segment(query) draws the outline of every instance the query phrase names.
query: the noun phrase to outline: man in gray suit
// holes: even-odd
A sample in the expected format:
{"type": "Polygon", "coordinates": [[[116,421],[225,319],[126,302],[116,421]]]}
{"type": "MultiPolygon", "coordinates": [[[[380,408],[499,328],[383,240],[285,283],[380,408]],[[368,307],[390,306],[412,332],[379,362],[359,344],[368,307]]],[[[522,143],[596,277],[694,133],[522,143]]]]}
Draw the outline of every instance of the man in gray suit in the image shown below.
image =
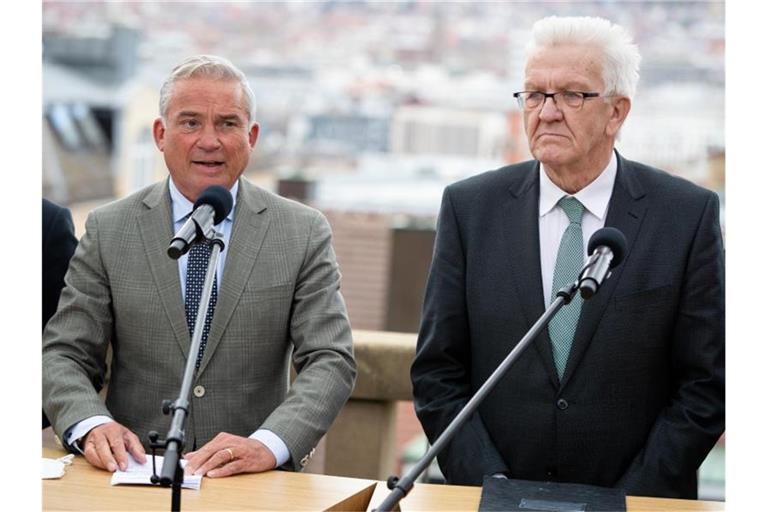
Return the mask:
{"type": "Polygon", "coordinates": [[[215,477],[284,467],[300,471],[351,393],[356,373],[349,322],[340,290],[340,273],[332,250],[330,226],[320,212],[264,191],[241,177],[260,132],[254,120],[254,96],[243,73],[224,58],[198,55],[177,65],[160,90],[160,115],[152,130],[171,177],[90,213],[85,233],[72,260],[58,311],[43,334],[43,406],[66,447],[82,453],[93,466],[113,471],[126,466],[128,454],[144,462],[149,430],[167,431],[171,419],[161,413],[162,400],[177,397],[190,343],[190,323],[186,311],[198,311],[188,295],[188,253],[176,262],[165,255],[170,239],[187,217],[200,193],[212,184],[227,187],[236,201],[231,214],[217,226],[226,244],[216,273],[216,298],[205,346],[199,355],[186,434],[188,471],[215,477]],[[112,345],[111,377],[105,404],[97,394],[104,381],[107,348],[112,345]],[[298,371],[295,381],[289,385],[289,363],[298,371]]]}

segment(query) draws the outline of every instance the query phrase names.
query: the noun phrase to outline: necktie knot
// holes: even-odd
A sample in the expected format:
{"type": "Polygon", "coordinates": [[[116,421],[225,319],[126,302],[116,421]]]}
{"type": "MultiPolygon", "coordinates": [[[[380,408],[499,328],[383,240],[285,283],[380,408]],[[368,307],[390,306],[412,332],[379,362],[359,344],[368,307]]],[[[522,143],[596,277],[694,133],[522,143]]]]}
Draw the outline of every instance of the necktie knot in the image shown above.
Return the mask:
{"type": "Polygon", "coordinates": [[[581,225],[582,218],[584,210],[584,206],[576,197],[567,196],[562,198],[558,202],[559,205],[567,215],[569,222],[581,225]]]}

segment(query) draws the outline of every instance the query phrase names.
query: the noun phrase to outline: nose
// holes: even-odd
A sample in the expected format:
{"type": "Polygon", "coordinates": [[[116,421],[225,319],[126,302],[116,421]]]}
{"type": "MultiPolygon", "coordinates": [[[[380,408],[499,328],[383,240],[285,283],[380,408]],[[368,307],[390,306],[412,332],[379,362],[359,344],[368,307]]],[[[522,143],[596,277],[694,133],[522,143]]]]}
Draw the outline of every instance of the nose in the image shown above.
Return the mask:
{"type": "Polygon", "coordinates": [[[206,151],[215,151],[221,147],[221,141],[220,141],[215,127],[208,125],[203,127],[200,133],[200,136],[197,141],[197,146],[206,151]]]}
{"type": "Polygon", "coordinates": [[[562,111],[558,107],[555,101],[554,97],[546,97],[540,109],[539,114],[539,118],[543,121],[547,122],[551,122],[561,120],[563,116],[562,111]]]}

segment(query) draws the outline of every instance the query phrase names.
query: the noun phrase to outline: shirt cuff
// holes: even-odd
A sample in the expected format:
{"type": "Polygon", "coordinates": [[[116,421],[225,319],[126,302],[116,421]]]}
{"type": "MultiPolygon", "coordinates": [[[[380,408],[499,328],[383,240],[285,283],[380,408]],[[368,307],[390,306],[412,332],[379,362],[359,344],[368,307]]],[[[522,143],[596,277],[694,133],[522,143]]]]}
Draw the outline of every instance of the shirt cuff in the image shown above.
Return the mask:
{"type": "Polygon", "coordinates": [[[276,467],[280,467],[290,460],[290,454],[288,448],[281,438],[269,430],[264,429],[260,429],[249,436],[250,439],[254,439],[259,441],[266,446],[268,450],[272,453],[276,460],[276,467]]]}
{"type": "Polygon", "coordinates": [[[96,427],[103,424],[114,421],[112,418],[102,415],[97,415],[85,419],[77,423],[69,429],[64,436],[64,441],[65,445],[73,449],[83,455],[83,450],[78,441],[82,439],[86,434],[96,427]]]}

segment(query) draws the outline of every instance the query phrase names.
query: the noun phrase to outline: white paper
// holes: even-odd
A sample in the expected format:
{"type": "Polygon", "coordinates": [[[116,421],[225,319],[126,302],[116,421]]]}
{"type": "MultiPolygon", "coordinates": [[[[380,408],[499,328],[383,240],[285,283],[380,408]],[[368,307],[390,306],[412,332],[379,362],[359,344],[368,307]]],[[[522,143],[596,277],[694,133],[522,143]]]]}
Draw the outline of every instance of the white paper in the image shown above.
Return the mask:
{"type": "MultiPolygon", "coordinates": [[[[153,474],[152,455],[146,454],[146,463],[142,464],[135,461],[129,453],[128,460],[128,465],[125,471],[118,470],[114,473],[111,480],[111,485],[129,484],[134,485],[152,485],[150,478],[153,474]]],[[[183,480],[182,487],[196,490],[200,489],[202,479],[202,475],[185,475],[183,480]]],[[[160,456],[155,456],[155,466],[158,473],[161,471],[164,457],[160,456]]],[[[186,465],[187,461],[182,458],[181,463],[183,469],[186,465]]]]}
{"type": "Polygon", "coordinates": [[[62,477],[65,472],[65,467],[71,463],[74,456],[72,453],[57,459],[42,458],[42,479],[57,479],[62,477]]]}

